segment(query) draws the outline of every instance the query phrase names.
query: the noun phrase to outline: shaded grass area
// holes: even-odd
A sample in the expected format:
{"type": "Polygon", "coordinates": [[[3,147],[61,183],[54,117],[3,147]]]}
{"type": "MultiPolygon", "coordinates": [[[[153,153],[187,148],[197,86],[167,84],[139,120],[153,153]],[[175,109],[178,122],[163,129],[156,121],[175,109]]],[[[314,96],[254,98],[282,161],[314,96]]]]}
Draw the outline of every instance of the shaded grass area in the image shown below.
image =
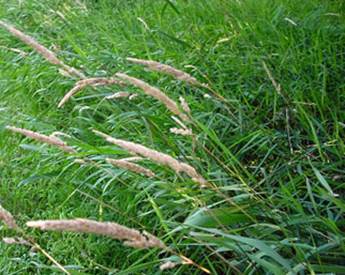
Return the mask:
{"type": "MultiPolygon", "coordinates": [[[[84,90],[60,110],[56,106],[65,93],[74,85],[74,81],[59,75],[56,69],[27,47],[0,29],[1,46],[24,50],[29,54],[23,57],[8,49],[0,47],[0,143],[1,203],[23,223],[29,219],[87,217],[99,220],[110,220],[155,233],[175,249],[216,274],[311,272],[327,272],[342,273],[344,262],[344,123],[345,7],[343,1],[175,1],[85,1],[86,8],[73,1],[32,1],[18,2],[1,0],[0,16],[19,27],[56,52],[66,63],[82,69],[90,76],[110,76],[119,71],[127,72],[163,89],[174,99],[184,96],[193,111],[195,140],[170,134],[169,128],[175,126],[169,112],[159,103],[141,94],[136,100],[105,101],[103,97],[121,89],[117,86],[84,90]],[[190,162],[211,182],[217,186],[219,192],[198,189],[193,182],[154,164],[150,166],[159,176],[153,181],[104,164],[104,156],[122,157],[125,153],[91,134],[91,129],[98,129],[116,137],[137,142],[190,162]],[[73,165],[73,158],[56,150],[9,133],[2,128],[9,123],[48,134],[59,130],[74,136],[69,142],[101,164],[101,168],[73,165]],[[146,71],[125,61],[128,56],[157,60],[187,71],[200,80],[209,83],[227,102],[204,96],[207,90],[189,87],[168,77],[146,71]],[[269,74],[281,88],[275,88],[269,74]]],[[[42,233],[32,231],[44,248],[69,270],[81,273],[151,274],[158,271],[159,260],[170,256],[158,251],[137,251],[104,238],[67,233],[42,233]]],[[[0,245],[1,255],[0,259],[1,273],[10,274],[16,271],[47,274],[52,272],[51,262],[38,253],[28,252],[28,248],[0,245]]],[[[202,273],[198,269],[184,265],[172,270],[171,274],[202,273]]],[[[0,235],[14,234],[4,229],[0,235]]]]}

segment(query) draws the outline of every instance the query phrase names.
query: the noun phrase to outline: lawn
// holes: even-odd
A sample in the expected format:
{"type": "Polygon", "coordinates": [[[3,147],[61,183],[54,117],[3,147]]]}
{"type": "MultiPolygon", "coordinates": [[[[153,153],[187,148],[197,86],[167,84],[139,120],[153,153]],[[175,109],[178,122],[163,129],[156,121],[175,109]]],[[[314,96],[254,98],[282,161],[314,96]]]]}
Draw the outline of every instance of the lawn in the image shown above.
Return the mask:
{"type": "Polygon", "coordinates": [[[87,86],[70,98],[62,108],[58,108],[59,101],[81,78],[68,76],[19,39],[0,26],[0,204],[13,214],[20,229],[14,230],[0,222],[0,237],[22,237],[30,241],[30,245],[0,243],[0,274],[221,274],[345,274],[345,107],[345,2],[341,0],[175,0],[132,0],[122,1],[100,0],[0,1],[0,19],[16,27],[55,53],[64,64],[76,68],[88,78],[98,77],[109,78],[120,72],[142,80],[159,89],[177,104],[177,110],[127,81],[122,85],[87,86]],[[26,226],[27,221],[69,219],[82,218],[103,222],[113,222],[154,235],[164,242],[165,248],[133,248],[120,241],[94,234],[44,231],[26,226]],[[154,173],[152,178],[112,164],[107,159],[120,159],[134,156],[127,148],[107,141],[93,130],[99,131],[117,139],[136,143],[161,153],[176,164],[170,165],[137,152],[145,158],[135,163],[154,173]],[[194,85],[129,61],[128,57],[157,61],[187,72],[204,85],[194,85]],[[73,149],[72,153],[7,130],[8,125],[23,128],[49,136],[54,133],[73,149]],[[132,96],[109,99],[105,97],[124,91],[132,96]],[[168,262],[175,266],[163,272],[159,267],[168,262]],[[190,135],[174,134],[175,128],[188,131],[190,135]],[[189,105],[190,113],[180,101],[180,96],[189,105]]]}

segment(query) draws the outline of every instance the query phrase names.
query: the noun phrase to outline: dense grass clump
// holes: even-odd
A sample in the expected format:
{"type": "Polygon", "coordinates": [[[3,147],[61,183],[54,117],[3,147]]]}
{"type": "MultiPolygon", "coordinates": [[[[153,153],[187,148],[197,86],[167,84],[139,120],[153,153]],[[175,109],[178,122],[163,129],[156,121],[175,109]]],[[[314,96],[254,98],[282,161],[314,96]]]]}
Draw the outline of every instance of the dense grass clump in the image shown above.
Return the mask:
{"type": "Polygon", "coordinates": [[[267,0],[131,1],[59,1],[0,1],[0,20],[10,24],[32,37],[56,55],[49,64],[41,53],[0,27],[0,215],[0,236],[8,238],[0,244],[0,273],[47,274],[62,272],[73,274],[156,274],[163,272],[170,274],[286,274],[345,273],[345,183],[345,108],[344,70],[345,66],[345,4],[342,0],[271,1],[267,0]],[[116,230],[112,234],[130,247],[109,237],[109,227],[116,230]],[[73,87],[78,87],[60,104],[61,100],[73,87]],[[13,214],[16,227],[7,226],[13,214]],[[31,227],[57,231],[61,232],[40,231],[31,227]],[[98,228],[90,230],[88,223],[98,228]]]}

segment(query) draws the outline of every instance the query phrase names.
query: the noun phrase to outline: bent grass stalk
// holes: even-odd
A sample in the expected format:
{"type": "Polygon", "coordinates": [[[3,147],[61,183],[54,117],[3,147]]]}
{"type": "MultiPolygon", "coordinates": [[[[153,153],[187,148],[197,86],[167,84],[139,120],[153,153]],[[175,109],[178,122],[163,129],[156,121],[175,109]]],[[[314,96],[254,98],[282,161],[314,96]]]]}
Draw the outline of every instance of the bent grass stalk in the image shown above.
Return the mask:
{"type": "Polygon", "coordinates": [[[0,26],[7,30],[11,34],[19,39],[26,44],[31,47],[37,52],[43,56],[47,61],[54,65],[60,66],[63,70],[67,72],[68,74],[73,75],[79,78],[85,78],[85,75],[83,73],[76,69],[67,65],[59,59],[57,57],[52,51],[48,49],[44,46],[39,43],[32,37],[24,33],[13,26],[1,20],[0,21],[0,26]]]}
{"type": "Polygon", "coordinates": [[[181,111],[178,106],[176,102],[169,97],[160,90],[158,88],[150,86],[150,85],[142,80],[129,76],[123,73],[115,73],[116,77],[128,82],[133,85],[143,90],[145,94],[146,94],[153,97],[165,105],[167,109],[185,121],[189,121],[189,119],[187,115],[182,112],[181,111]]]}
{"type": "Polygon", "coordinates": [[[39,141],[47,144],[55,146],[64,151],[68,153],[76,153],[76,150],[69,146],[59,138],[52,136],[48,136],[29,130],[12,126],[6,126],[6,129],[16,133],[19,133],[25,136],[39,141]]]}
{"type": "Polygon", "coordinates": [[[125,83],[117,79],[113,78],[96,77],[98,78],[91,78],[85,79],[78,81],[74,87],[67,93],[65,95],[60,102],[59,101],[58,108],[59,108],[63,107],[66,102],[73,96],[87,86],[91,86],[94,87],[98,86],[111,85],[115,84],[122,85],[125,83]]]}
{"type": "Polygon", "coordinates": [[[187,174],[192,180],[200,184],[201,187],[207,187],[209,184],[196,170],[195,168],[188,164],[177,160],[169,155],[150,149],[142,145],[135,143],[119,139],[116,139],[108,135],[103,133],[96,130],[92,130],[95,134],[103,138],[110,143],[114,144],[126,150],[131,153],[137,154],[147,158],[159,164],[164,165],[169,167],[177,173],[183,172],[187,174]]]}

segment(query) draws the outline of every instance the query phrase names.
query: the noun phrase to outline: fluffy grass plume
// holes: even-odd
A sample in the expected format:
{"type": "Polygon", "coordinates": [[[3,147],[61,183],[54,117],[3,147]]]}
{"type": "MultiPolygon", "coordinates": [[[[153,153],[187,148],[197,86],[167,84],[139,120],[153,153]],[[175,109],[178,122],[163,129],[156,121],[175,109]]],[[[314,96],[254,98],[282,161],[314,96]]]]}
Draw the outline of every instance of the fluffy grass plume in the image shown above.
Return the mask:
{"type": "Polygon", "coordinates": [[[152,171],[137,164],[133,163],[129,161],[112,159],[108,158],[106,160],[108,163],[133,172],[135,173],[142,174],[148,177],[154,177],[155,175],[152,171]]]}
{"type": "Polygon", "coordinates": [[[18,228],[18,227],[14,218],[11,213],[4,208],[3,208],[1,204],[0,205],[0,220],[6,225],[10,228],[14,229],[18,228]]]}
{"type": "Polygon", "coordinates": [[[116,84],[118,85],[122,85],[125,83],[114,78],[97,77],[95,78],[91,78],[85,79],[78,81],[74,87],[67,93],[65,95],[59,103],[58,106],[59,108],[63,107],[66,102],[73,96],[78,92],[85,88],[85,87],[90,86],[94,87],[108,85],[112,85],[116,84]]]}
{"type": "Polygon", "coordinates": [[[43,56],[46,60],[52,64],[59,66],[70,75],[73,75],[79,78],[83,78],[85,77],[83,73],[74,68],[69,66],[64,63],[59,59],[57,57],[52,51],[48,49],[44,46],[37,42],[35,39],[19,30],[10,24],[7,23],[1,20],[0,21],[0,26],[2,27],[26,44],[31,47],[37,52],[43,56]]]}
{"type": "Polygon", "coordinates": [[[142,80],[127,75],[123,73],[116,73],[116,76],[121,79],[127,81],[133,85],[143,90],[146,94],[151,96],[155,98],[166,106],[166,108],[170,110],[173,113],[181,118],[182,120],[187,121],[189,120],[188,116],[182,112],[181,111],[178,106],[177,103],[157,88],[151,86],[142,80]]]}
{"type": "Polygon", "coordinates": [[[70,153],[74,153],[76,152],[73,148],[69,146],[59,138],[52,136],[48,136],[29,130],[12,126],[6,126],[6,130],[7,129],[13,132],[18,133],[30,138],[50,145],[55,146],[64,151],[70,153]]]}
{"type": "Polygon", "coordinates": [[[165,244],[156,237],[149,233],[145,232],[142,233],[135,229],[132,229],[116,223],[112,222],[99,222],[87,219],[74,219],[70,220],[48,220],[30,221],[25,224],[29,227],[36,228],[41,230],[60,231],[66,231],[82,233],[88,233],[106,236],[115,239],[119,240],[123,240],[125,245],[137,248],[150,248],[154,247],[158,248],[165,249],[165,244]]]}
{"type": "Polygon", "coordinates": [[[159,164],[169,167],[177,173],[183,172],[187,174],[194,181],[200,184],[201,187],[207,187],[208,183],[196,170],[195,168],[188,164],[177,160],[169,155],[150,149],[140,144],[135,143],[119,139],[116,139],[108,135],[98,131],[94,130],[93,131],[95,134],[103,138],[110,143],[114,144],[132,153],[140,155],[153,161],[159,164]]]}
{"type": "Polygon", "coordinates": [[[128,57],[127,60],[133,63],[134,63],[146,66],[149,70],[155,71],[170,75],[179,80],[182,81],[186,82],[192,85],[199,86],[207,86],[207,85],[200,82],[189,74],[183,71],[177,69],[169,65],[164,64],[156,61],[150,60],[146,60],[128,57]]]}
{"type": "Polygon", "coordinates": [[[11,245],[18,244],[16,245],[21,245],[32,246],[32,244],[23,238],[21,237],[5,237],[1,240],[6,244],[11,245]]]}

